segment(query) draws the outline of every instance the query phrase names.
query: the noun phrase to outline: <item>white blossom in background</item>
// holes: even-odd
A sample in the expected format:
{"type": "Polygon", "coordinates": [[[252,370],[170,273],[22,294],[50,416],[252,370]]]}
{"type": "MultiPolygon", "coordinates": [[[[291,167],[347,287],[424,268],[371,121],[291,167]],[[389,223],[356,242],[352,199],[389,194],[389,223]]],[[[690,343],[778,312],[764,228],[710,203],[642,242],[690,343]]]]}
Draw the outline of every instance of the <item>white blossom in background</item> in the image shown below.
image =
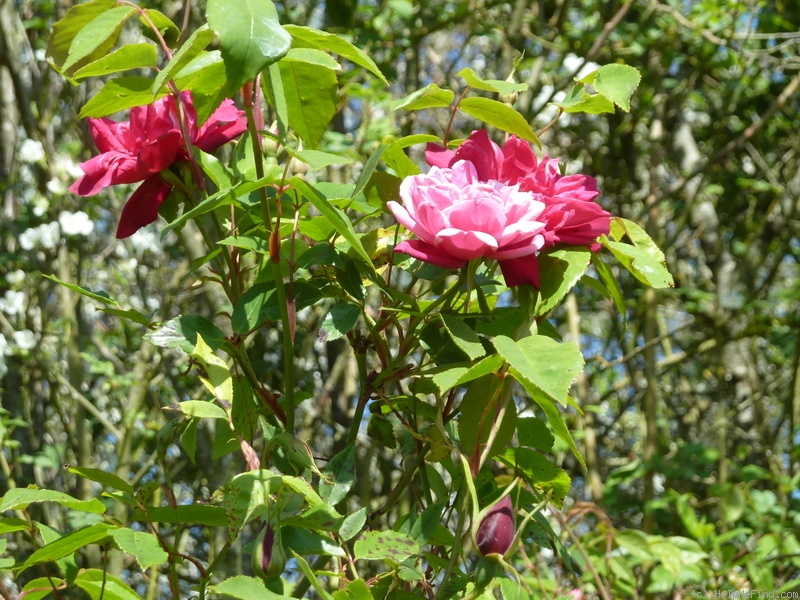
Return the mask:
{"type": "Polygon", "coordinates": [[[55,248],[60,238],[60,229],[58,221],[42,224],[33,228],[29,228],[20,235],[18,239],[21,247],[25,250],[31,250],[38,247],[49,249],[55,248]]]}
{"type": "Polygon", "coordinates": [[[581,68],[581,65],[585,60],[571,53],[565,55],[562,61],[562,66],[566,69],[568,73],[571,73],[580,67],[580,69],[574,77],[580,79],[600,68],[599,64],[588,60],[581,68]]]}
{"type": "Polygon", "coordinates": [[[26,273],[21,269],[17,269],[17,270],[10,272],[6,275],[6,280],[10,285],[14,285],[22,282],[26,277],[26,273]]]}
{"type": "Polygon", "coordinates": [[[67,191],[67,186],[60,178],[54,177],[47,182],[46,187],[49,193],[55,195],[64,195],[67,191]]]}
{"type": "Polygon", "coordinates": [[[39,49],[35,50],[34,55],[35,59],[40,62],[42,62],[46,61],[46,51],[43,47],[39,49]]]}
{"type": "Polygon", "coordinates": [[[20,160],[27,163],[36,163],[44,159],[45,155],[43,145],[38,141],[30,139],[26,139],[21,144],[18,155],[20,160]]]}
{"type": "Polygon", "coordinates": [[[23,350],[28,350],[33,349],[36,345],[36,339],[34,333],[28,329],[22,329],[24,330],[14,332],[13,336],[15,344],[23,350]]]}
{"type": "Polygon", "coordinates": [[[62,211],[59,215],[58,222],[64,235],[68,236],[73,235],[87,236],[91,234],[94,228],[94,223],[85,212],[81,211],[74,212],[62,211]]]}
{"type": "Polygon", "coordinates": [[[11,316],[23,314],[26,306],[26,295],[22,292],[11,290],[7,290],[2,298],[0,298],[0,311],[1,311],[11,316]]]}
{"type": "Polygon", "coordinates": [[[138,255],[148,251],[158,254],[162,253],[163,247],[159,234],[154,231],[153,228],[141,228],[134,235],[130,237],[131,243],[138,255]]]}

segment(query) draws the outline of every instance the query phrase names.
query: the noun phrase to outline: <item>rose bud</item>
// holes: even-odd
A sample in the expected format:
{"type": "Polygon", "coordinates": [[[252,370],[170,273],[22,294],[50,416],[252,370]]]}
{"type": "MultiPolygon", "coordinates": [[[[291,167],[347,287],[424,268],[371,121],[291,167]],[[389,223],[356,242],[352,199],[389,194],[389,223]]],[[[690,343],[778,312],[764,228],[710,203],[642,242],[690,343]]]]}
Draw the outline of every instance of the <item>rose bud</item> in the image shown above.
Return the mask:
{"type": "Polygon", "coordinates": [[[505,555],[511,546],[515,536],[515,522],[512,502],[510,496],[506,495],[487,511],[477,530],[475,537],[475,543],[479,553],[483,556],[494,554],[505,555]]]}
{"type": "Polygon", "coordinates": [[[267,523],[264,523],[256,539],[252,555],[252,565],[254,573],[263,579],[278,577],[284,569],[286,560],[282,544],[280,528],[275,529],[267,523]]]}

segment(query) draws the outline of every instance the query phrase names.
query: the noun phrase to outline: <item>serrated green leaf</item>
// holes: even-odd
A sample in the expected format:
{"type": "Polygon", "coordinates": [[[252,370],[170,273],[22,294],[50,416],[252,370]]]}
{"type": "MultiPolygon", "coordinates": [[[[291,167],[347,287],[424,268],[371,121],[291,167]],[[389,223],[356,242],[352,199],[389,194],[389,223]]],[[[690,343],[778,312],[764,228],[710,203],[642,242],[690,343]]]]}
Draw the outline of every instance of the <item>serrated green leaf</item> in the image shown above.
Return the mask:
{"type": "Polygon", "coordinates": [[[628,113],[630,110],[630,99],[642,79],[637,69],[631,66],[622,64],[609,64],[601,67],[596,73],[593,83],[596,91],[628,113]]]}
{"type": "Polygon", "coordinates": [[[535,144],[542,147],[538,137],[527,121],[518,111],[504,103],[491,99],[479,97],[470,97],[462,99],[457,108],[482,121],[535,144]]]}
{"type": "Polygon", "coordinates": [[[435,374],[432,379],[434,383],[442,394],[455,387],[463,385],[490,373],[497,372],[504,362],[502,357],[498,354],[493,354],[468,367],[458,366],[448,368],[435,374]]]}
{"type": "Polygon", "coordinates": [[[450,90],[444,90],[433,82],[401,99],[389,103],[389,107],[393,112],[401,109],[410,110],[420,110],[430,108],[439,108],[450,107],[455,98],[455,94],[450,90]]]}
{"type": "Polygon", "coordinates": [[[356,542],[354,548],[354,556],[356,560],[362,559],[369,560],[385,560],[393,564],[399,563],[409,557],[419,554],[419,544],[406,534],[393,531],[367,531],[356,542]]]}
{"type": "Polygon", "coordinates": [[[319,484],[319,494],[323,501],[331,505],[335,505],[345,498],[355,481],[355,449],[353,445],[349,445],[332,458],[322,471],[322,477],[319,484]]]}
{"type": "Polygon", "coordinates": [[[99,499],[85,500],[79,500],[65,493],[54,490],[40,489],[39,488],[16,488],[8,491],[0,501],[0,513],[17,508],[24,508],[30,504],[42,502],[53,502],[69,508],[86,512],[101,514],[106,511],[106,507],[99,499]]]}
{"type": "Polygon", "coordinates": [[[493,79],[483,79],[478,77],[472,69],[467,67],[461,70],[457,75],[463,78],[470,87],[477,89],[507,95],[516,92],[522,92],[527,90],[529,86],[524,83],[517,83],[512,81],[508,81],[493,79]]]}
{"type": "Polygon", "coordinates": [[[342,337],[352,330],[355,326],[361,313],[360,307],[352,304],[340,304],[332,307],[330,311],[325,315],[320,327],[320,339],[323,341],[330,341],[338,339],[342,337]]]}
{"type": "Polygon", "coordinates": [[[546,452],[552,449],[554,442],[554,438],[544,421],[535,417],[518,418],[517,425],[517,432],[519,445],[541,450],[546,452]]]}
{"type": "Polygon", "coordinates": [[[522,378],[531,383],[550,397],[566,406],[566,399],[571,385],[583,369],[584,361],[579,349],[573,343],[560,343],[546,336],[536,335],[516,341],[505,336],[498,336],[492,340],[498,352],[508,363],[518,380],[522,378]]]}
{"type": "Polygon", "coordinates": [[[143,33],[147,37],[158,43],[159,41],[157,37],[149,27],[154,26],[166,43],[170,48],[174,47],[177,43],[181,35],[180,30],[175,23],[160,11],[150,8],[145,8],[139,19],[144,27],[143,33]]]}
{"type": "Polygon", "coordinates": [[[79,476],[101,484],[101,485],[132,494],[134,490],[133,486],[115,474],[103,470],[85,467],[68,467],[68,471],[79,476]]]}
{"type": "Polygon", "coordinates": [[[85,528],[77,530],[50,543],[35,551],[21,566],[20,572],[35,564],[54,561],[67,556],[87,545],[96,543],[109,537],[112,530],[119,528],[107,523],[100,522],[85,528]]]}
{"type": "Polygon", "coordinates": [[[294,152],[293,155],[303,162],[309,165],[312,170],[317,170],[334,165],[344,165],[354,163],[353,159],[330,153],[314,150],[303,150],[298,152],[294,152]]]}
{"type": "Polygon", "coordinates": [[[386,448],[393,449],[397,447],[397,442],[392,423],[385,417],[376,413],[370,417],[367,428],[367,435],[381,444],[386,448]]]}
{"type": "Polygon", "coordinates": [[[571,247],[567,249],[560,249],[542,253],[538,257],[540,280],[540,299],[536,307],[536,316],[545,315],[559,304],[583,275],[591,260],[591,251],[584,247],[571,247]]]}
{"type": "Polygon", "coordinates": [[[101,303],[115,307],[119,307],[118,303],[107,295],[104,291],[96,292],[83,288],[74,283],[66,282],[53,275],[44,274],[43,276],[48,279],[73,291],[81,295],[85,296],[101,303]]]}
{"type": "Polygon", "coordinates": [[[88,23],[79,31],[71,42],[67,59],[61,67],[65,73],[70,73],[71,68],[86,64],[104,55],[115,45],[123,24],[129,18],[135,14],[136,8],[129,6],[117,6],[98,15],[88,23]]]}
{"type": "Polygon", "coordinates": [[[341,210],[333,206],[326,197],[303,180],[297,177],[293,177],[291,181],[291,186],[295,188],[313,204],[317,210],[331,222],[339,234],[350,244],[353,249],[364,262],[367,266],[372,267],[372,262],[370,256],[366,253],[360,240],[356,234],[351,221],[344,214],[341,210]]]}
{"type": "Polygon", "coordinates": [[[86,591],[92,600],[140,600],[140,596],[133,591],[126,583],[114,576],[99,569],[88,569],[80,572],[75,581],[75,585],[86,591]]]}
{"type": "MultiPolygon", "coordinates": [[[[472,381],[460,404],[458,425],[459,439],[462,447],[467,455],[473,452],[478,445],[484,446],[494,423],[498,410],[498,403],[502,401],[504,392],[502,388],[505,383],[494,375],[487,375],[482,378],[472,381]]],[[[514,434],[517,416],[516,409],[513,402],[508,401],[503,418],[496,433],[490,454],[492,456],[501,451],[509,444],[514,434]]]]}
{"type": "Polygon", "coordinates": [[[366,53],[338,35],[303,26],[291,25],[286,25],[285,29],[293,38],[296,46],[313,47],[328,52],[332,52],[366,69],[380,79],[387,86],[388,82],[376,64],[366,53]]]}
{"type": "Polygon", "coordinates": [[[154,98],[151,90],[152,80],[146,77],[138,76],[128,76],[114,79],[107,82],[100,91],[93,96],[83,107],[79,114],[80,118],[90,117],[95,118],[104,117],[132,107],[150,104],[156,99],[166,96],[167,92],[162,91],[154,98]]]}
{"type": "Polygon", "coordinates": [[[261,579],[254,577],[240,575],[236,575],[208,588],[211,593],[228,596],[242,600],[289,600],[289,596],[277,594],[267,589],[261,579]]]}
{"type": "Polygon", "coordinates": [[[120,550],[132,556],[143,570],[145,570],[152,566],[163,564],[169,559],[169,555],[162,547],[156,536],[150,533],[142,531],[136,531],[126,527],[111,531],[111,535],[120,550]]]}
{"type": "Polygon", "coordinates": [[[348,541],[357,535],[361,530],[366,522],[368,507],[365,506],[345,518],[339,530],[339,534],[343,541],[348,541]]]}
{"type": "Polygon", "coordinates": [[[476,360],[484,356],[486,352],[477,334],[461,319],[453,315],[441,314],[440,316],[446,329],[457,346],[472,360],[476,360]]]}
{"type": "Polygon", "coordinates": [[[323,135],[336,112],[338,100],[337,96],[338,88],[336,74],[329,68],[294,60],[283,59],[278,64],[288,111],[288,124],[310,149],[318,147],[323,135]]]}
{"type": "Polygon", "coordinates": [[[82,29],[97,17],[117,6],[115,0],[93,0],[88,2],[72,6],[63,17],[54,24],[49,35],[46,54],[55,66],[60,68],[68,59],[72,42],[82,29]]]}
{"type": "Polygon", "coordinates": [[[584,113],[591,114],[614,113],[614,103],[599,94],[590,94],[585,90],[585,86],[580,83],[572,87],[562,101],[552,104],[563,109],[567,113],[584,113]]]}
{"type": "Polygon", "coordinates": [[[73,77],[77,80],[95,76],[101,76],[138,68],[155,68],[157,64],[157,55],[155,46],[147,43],[125,45],[111,53],[81,68],[74,73],[73,77]]]}
{"type": "Polygon", "coordinates": [[[327,52],[312,48],[291,48],[283,59],[285,61],[295,61],[304,62],[326,68],[335,71],[341,71],[341,65],[332,57],[327,52]]]}
{"type": "Polygon", "coordinates": [[[280,25],[274,4],[269,0],[209,0],[207,4],[206,15],[209,24],[219,37],[221,52],[226,71],[227,90],[231,96],[245,83],[252,80],[269,65],[275,62],[288,52],[291,44],[291,35],[280,25]]]}
{"type": "Polygon", "coordinates": [[[373,597],[368,586],[363,579],[357,579],[350,582],[346,587],[335,592],[332,595],[334,600],[373,600],[373,597]]]}
{"type": "Polygon", "coordinates": [[[526,482],[533,487],[545,493],[552,491],[551,500],[559,507],[563,506],[563,501],[569,491],[571,480],[564,470],[557,467],[553,464],[543,455],[535,450],[525,447],[516,448],[508,448],[499,456],[499,460],[508,466],[521,472],[526,482]]]}
{"type": "Polygon", "coordinates": [[[197,342],[191,356],[201,364],[204,368],[206,377],[201,377],[201,380],[206,386],[219,400],[230,404],[233,400],[233,392],[231,374],[226,362],[214,354],[212,349],[205,343],[201,335],[197,334],[197,342]]]}
{"type": "Polygon", "coordinates": [[[162,325],[159,329],[144,336],[147,341],[156,346],[163,348],[179,348],[190,355],[197,344],[199,334],[212,350],[218,350],[226,340],[225,334],[209,320],[199,315],[183,315],[174,318],[162,325]]]}
{"type": "Polygon", "coordinates": [[[195,418],[227,419],[227,415],[224,409],[212,402],[199,400],[187,400],[163,407],[166,410],[173,410],[178,411],[190,417],[195,418]]]}
{"type": "Polygon", "coordinates": [[[210,29],[208,25],[203,25],[195,31],[192,34],[183,44],[179,50],[174,54],[168,64],[158,74],[152,84],[152,91],[154,96],[161,92],[165,85],[177,75],[188,65],[199,56],[202,51],[215,39],[215,33],[210,29]]]}

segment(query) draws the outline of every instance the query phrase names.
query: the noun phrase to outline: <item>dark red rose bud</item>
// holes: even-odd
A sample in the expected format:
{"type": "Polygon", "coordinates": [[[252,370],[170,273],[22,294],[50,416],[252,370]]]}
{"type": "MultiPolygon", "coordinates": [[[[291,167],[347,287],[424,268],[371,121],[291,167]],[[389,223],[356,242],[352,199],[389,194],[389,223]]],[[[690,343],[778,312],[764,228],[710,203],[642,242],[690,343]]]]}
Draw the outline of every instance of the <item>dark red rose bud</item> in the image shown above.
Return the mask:
{"type": "Polygon", "coordinates": [[[506,495],[501,499],[486,513],[477,530],[475,542],[479,552],[483,556],[494,554],[504,555],[510,548],[515,536],[515,522],[512,502],[510,496],[506,495]]]}
{"type": "Polygon", "coordinates": [[[278,576],[283,571],[286,560],[281,540],[281,531],[279,527],[275,529],[270,525],[265,523],[262,527],[257,537],[254,547],[252,557],[252,566],[255,574],[263,579],[267,579],[278,576]]]}

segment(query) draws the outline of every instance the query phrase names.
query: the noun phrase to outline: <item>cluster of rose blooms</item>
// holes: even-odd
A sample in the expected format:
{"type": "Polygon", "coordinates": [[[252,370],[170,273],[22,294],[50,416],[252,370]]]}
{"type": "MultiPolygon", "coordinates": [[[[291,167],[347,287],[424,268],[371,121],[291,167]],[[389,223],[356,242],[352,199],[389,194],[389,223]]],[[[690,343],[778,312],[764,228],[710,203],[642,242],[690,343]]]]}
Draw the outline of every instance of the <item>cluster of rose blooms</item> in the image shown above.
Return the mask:
{"type": "MultiPolygon", "coordinates": [[[[501,148],[490,139],[486,130],[477,130],[455,151],[430,143],[425,156],[431,167],[429,173],[406,178],[400,186],[401,203],[390,201],[387,205],[399,222],[417,236],[396,246],[395,250],[444,268],[459,268],[478,258],[497,259],[508,287],[523,284],[539,286],[538,252],[557,244],[596,247],[598,237],[609,232],[611,215],[594,202],[599,194],[594,178],[584,175],[561,175],[557,159],[537,159],[529,144],[512,135],[501,148]]],[[[173,189],[158,173],[190,157],[186,141],[209,153],[247,130],[246,116],[227,99],[200,128],[190,94],[182,93],[179,98],[167,96],[150,105],[131,108],[129,122],[116,122],[107,118],[89,119],[89,128],[100,154],[80,166],[85,173],[69,190],[88,197],[111,185],[143,182],[123,207],[116,237],[124,238],[156,220],[160,206],[173,189]],[[185,118],[185,128],[181,122],[181,110],[185,118]]]]}

